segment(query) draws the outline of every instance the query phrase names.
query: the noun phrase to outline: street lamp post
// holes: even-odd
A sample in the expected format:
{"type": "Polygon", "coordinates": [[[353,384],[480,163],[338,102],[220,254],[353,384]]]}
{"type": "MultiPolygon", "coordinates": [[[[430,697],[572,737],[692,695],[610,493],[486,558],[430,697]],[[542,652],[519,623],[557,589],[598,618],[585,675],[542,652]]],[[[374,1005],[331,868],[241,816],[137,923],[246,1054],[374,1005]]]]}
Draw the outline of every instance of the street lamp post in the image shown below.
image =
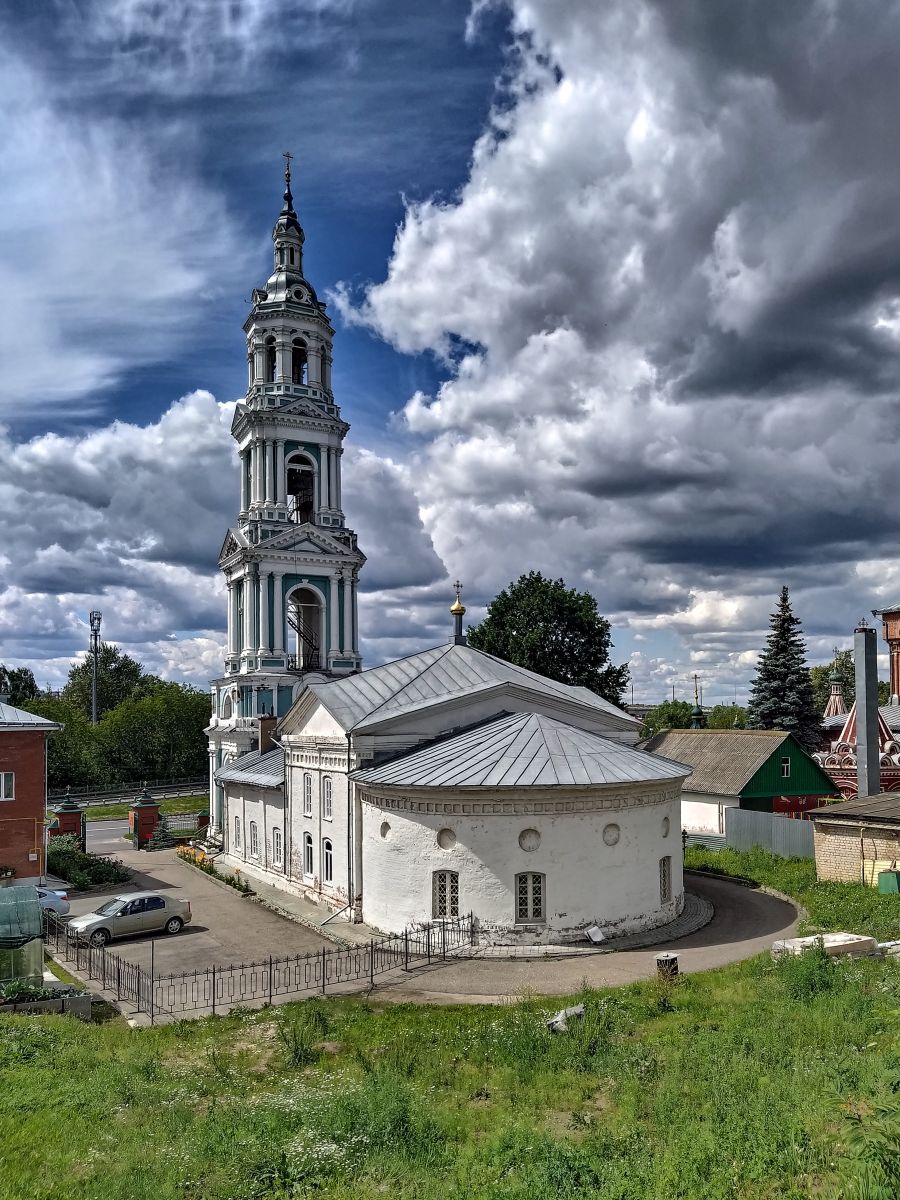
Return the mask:
{"type": "Polygon", "coordinates": [[[92,724],[96,725],[98,720],[97,707],[97,696],[98,666],[100,642],[100,630],[102,615],[101,611],[91,611],[90,616],[90,647],[92,658],[92,724]]]}

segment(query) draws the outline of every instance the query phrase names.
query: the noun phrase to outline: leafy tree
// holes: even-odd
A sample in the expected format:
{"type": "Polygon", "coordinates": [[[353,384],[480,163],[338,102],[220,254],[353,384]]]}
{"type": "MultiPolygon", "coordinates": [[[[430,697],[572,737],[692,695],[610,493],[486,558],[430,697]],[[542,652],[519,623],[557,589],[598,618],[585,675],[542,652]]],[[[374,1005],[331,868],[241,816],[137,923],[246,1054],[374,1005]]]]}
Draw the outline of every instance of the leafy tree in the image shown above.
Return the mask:
{"type": "Polygon", "coordinates": [[[26,710],[57,722],[63,726],[61,730],[53,733],[47,738],[48,754],[48,784],[50,788],[96,784],[104,782],[98,766],[92,727],[80,709],[66,700],[44,695],[40,695],[27,702],[26,710]]]}
{"type": "MultiPolygon", "coordinates": [[[[143,666],[113,644],[101,643],[98,659],[97,690],[98,718],[131,696],[144,678],[143,666]]],[[[79,709],[88,720],[91,716],[92,690],[92,659],[90,655],[71,667],[63,693],[64,699],[79,709]]]]}
{"type": "Polygon", "coordinates": [[[745,728],[747,721],[747,710],[738,705],[718,704],[709,709],[706,713],[708,729],[717,729],[745,728]]]}
{"type": "Polygon", "coordinates": [[[35,678],[31,670],[26,667],[11,668],[0,663],[0,692],[8,695],[10,704],[16,707],[22,707],[31,699],[39,693],[35,678]]]}
{"type": "Polygon", "coordinates": [[[837,652],[833,663],[825,665],[811,667],[809,673],[812,684],[816,708],[820,715],[824,712],[831,694],[831,677],[833,673],[837,674],[842,685],[843,694],[849,710],[855,700],[855,672],[853,650],[846,649],[837,652]]]}
{"type": "Polygon", "coordinates": [[[820,716],[816,708],[812,684],[805,660],[806,648],[800,631],[801,623],[791,609],[788,587],[782,587],[777,607],[770,619],[770,633],[758,661],[756,677],[752,685],[748,710],[748,724],[750,728],[783,730],[794,734],[802,744],[811,749],[817,745],[820,732],[820,716]]]}
{"type": "Polygon", "coordinates": [[[533,571],[509,584],[491,603],[482,624],[468,628],[468,642],[475,648],[537,673],[573,686],[583,686],[618,705],[629,680],[628,665],[615,666],[608,661],[612,646],[609,622],[598,613],[596,599],[589,593],[567,588],[564,579],[551,580],[533,571]]]}
{"type": "Polygon", "coordinates": [[[187,686],[145,677],[136,693],[105,714],[96,727],[97,753],[103,775],[116,781],[133,781],[204,774],[208,766],[207,743],[204,731],[210,720],[210,699],[207,693],[187,686]]]}
{"type": "Polygon", "coordinates": [[[890,686],[888,682],[881,680],[878,683],[878,703],[880,707],[888,704],[890,700],[890,686]]]}
{"type": "Polygon", "coordinates": [[[648,712],[645,721],[645,728],[647,732],[647,737],[667,729],[683,729],[691,727],[693,705],[685,701],[679,700],[666,700],[648,712]]]}

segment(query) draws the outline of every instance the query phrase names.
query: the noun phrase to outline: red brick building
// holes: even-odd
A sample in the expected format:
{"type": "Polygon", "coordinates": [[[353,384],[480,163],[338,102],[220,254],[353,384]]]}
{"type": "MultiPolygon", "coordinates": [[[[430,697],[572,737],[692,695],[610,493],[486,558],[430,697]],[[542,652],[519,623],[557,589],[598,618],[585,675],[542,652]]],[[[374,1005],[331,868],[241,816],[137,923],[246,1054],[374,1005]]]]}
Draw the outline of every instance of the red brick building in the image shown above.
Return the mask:
{"type": "Polygon", "coordinates": [[[36,715],[0,702],[0,875],[5,867],[15,870],[15,883],[39,881],[44,873],[46,793],[46,743],[49,733],[59,729],[61,725],[36,715]]]}

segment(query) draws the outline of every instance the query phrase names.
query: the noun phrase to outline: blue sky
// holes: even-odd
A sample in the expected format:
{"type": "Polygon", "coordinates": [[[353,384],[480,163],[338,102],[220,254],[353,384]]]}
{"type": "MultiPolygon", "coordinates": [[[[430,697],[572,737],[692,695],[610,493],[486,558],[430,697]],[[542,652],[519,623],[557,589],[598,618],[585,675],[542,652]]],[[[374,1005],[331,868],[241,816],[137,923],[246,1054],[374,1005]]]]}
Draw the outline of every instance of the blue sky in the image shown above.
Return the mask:
{"type": "Polygon", "coordinates": [[[687,692],[696,671],[710,700],[744,696],[780,585],[789,584],[816,662],[846,643],[859,614],[896,597],[900,530],[893,506],[900,375],[900,161],[892,134],[900,81],[900,0],[867,10],[815,0],[744,0],[726,10],[697,0],[439,0],[389,4],[374,0],[56,0],[29,6],[0,2],[0,512],[0,657],[57,684],[87,641],[86,612],[101,606],[107,635],[161,674],[200,683],[219,672],[225,609],[214,558],[237,501],[228,407],[244,388],[243,322],[252,288],[267,277],[283,150],[294,153],[295,193],[307,237],[306,271],[336,318],[335,391],[353,430],[345,465],[345,507],[368,555],[360,620],[370,664],[444,639],[449,580],[460,575],[475,619],[498,588],[532,567],[592,590],[613,623],[617,657],[630,660],[637,700],[687,692]]]}

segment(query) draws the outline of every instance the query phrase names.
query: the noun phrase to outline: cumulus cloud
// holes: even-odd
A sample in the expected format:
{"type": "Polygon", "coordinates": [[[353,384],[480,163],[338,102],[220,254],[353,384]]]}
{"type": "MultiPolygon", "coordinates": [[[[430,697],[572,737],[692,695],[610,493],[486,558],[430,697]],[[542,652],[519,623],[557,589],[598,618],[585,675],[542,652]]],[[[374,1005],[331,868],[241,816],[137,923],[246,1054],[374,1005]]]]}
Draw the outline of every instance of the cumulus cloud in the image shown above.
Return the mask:
{"type": "Polygon", "coordinates": [[[900,163],[894,151],[891,116],[900,98],[900,2],[884,3],[871,21],[826,0],[800,0],[789,9],[761,0],[726,10],[694,0],[609,3],[511,0],[515,48],[499,102],[473,152],[469,175],[455,197],[408,204],[383,282],[337,296],[341,312],[408,353],[431,352],[444,367],[445,381],[433,395],[411,395],[401,417],[416,446],[411,470],[424,522],[444,563],[476,583],[482,600],[524,568],[537,567],[592,589],[613,621],[672,644],[656,665],[635,661],[636,677],[659,682],[674,660],[683,675],[698,663],[723,688],[746,682],[779,585],[788,582],[810,635],[810,651],[820,658],[881,591],[876,563],[896,556],[900,539],[892,493],[900,416],[895,396],[900,377],[896,328],[900,299],[900,163]]]}

